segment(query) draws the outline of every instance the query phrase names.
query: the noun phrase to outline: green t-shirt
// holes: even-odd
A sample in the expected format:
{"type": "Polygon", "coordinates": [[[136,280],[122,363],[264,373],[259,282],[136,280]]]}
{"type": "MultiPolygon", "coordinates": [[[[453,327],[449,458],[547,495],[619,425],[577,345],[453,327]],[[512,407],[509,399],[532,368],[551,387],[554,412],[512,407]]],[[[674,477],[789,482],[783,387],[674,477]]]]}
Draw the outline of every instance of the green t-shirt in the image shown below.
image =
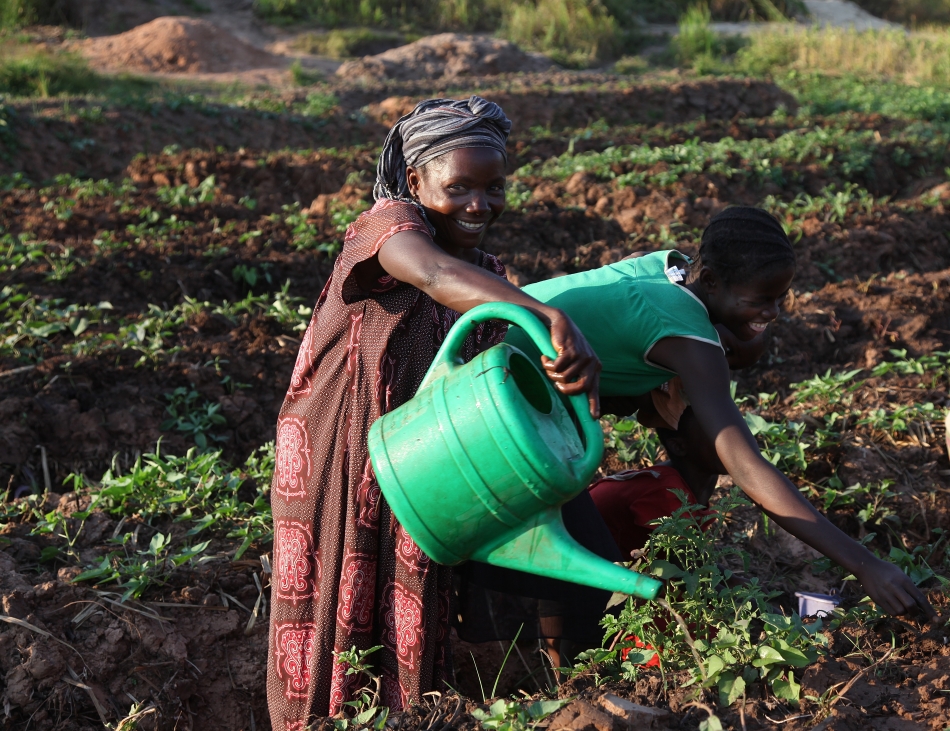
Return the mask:
{"type": "MultiPolygon", "coordinates": [[[[715,327],[711,324],[706,308],[696,296],[666,273],[672,267],[685,268],[688,259],[677,251],[659,251],[592,270],[555,278],[527,286],[523,290],[540,301],[563,310],[578,326],[601,360],[603,368],[600,383],[600,393],[605,396],[636,396],[647,392],[671,379],[671,371],[651,363],[647,356],[656,342],[669,337],[691,338],[722,347],[715,327]]],[[[540,357],[540,353],[522,329],[512,326],[505,341],[534,357],[540,357]]]]}

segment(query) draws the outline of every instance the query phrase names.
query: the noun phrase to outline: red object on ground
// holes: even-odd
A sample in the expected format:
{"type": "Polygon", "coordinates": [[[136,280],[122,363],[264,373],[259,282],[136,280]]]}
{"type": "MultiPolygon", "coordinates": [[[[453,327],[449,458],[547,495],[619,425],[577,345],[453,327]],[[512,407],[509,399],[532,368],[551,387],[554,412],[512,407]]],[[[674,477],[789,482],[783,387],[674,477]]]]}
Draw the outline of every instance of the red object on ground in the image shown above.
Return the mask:
{"type": "MultiPolygon", "coordinates": [[[[674,491],[680,491],[686,495],[687,504],[696,503],[696,498],[677,470],[669,466],[655,466],[646,470],[634,470],[617,473],[596,481],[589,489],[591,496],[623,556],[629,557],[632,551],[643,547],[653,530],[652,521],[670,515],[685,504],[674,491]]],[[[712,514],[706,510],[696,510],[692,515],[699,516],[712,514]]]]}
{"type": "MultiPolygon", "coordinates": [[[[655,651],[655,654],[647,662],[642,664],[645,667],[658,667],[660,663],[659,660],[659,654],[653,646],[643,642],[637,635],[629,635],[623,640],[634,642],[635,647],[655,651]]],[[[626,661],[632,648],[624,648],[621,652],[621,660],[626,661]]]]}

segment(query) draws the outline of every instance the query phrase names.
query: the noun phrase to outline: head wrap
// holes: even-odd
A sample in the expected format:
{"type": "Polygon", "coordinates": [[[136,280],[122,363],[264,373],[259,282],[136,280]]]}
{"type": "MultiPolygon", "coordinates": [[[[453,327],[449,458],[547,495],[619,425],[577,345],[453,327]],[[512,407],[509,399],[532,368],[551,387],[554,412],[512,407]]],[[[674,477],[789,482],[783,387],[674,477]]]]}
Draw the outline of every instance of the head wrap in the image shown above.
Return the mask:
{"type": "Polygon", "coordinates": [[[378,164],[374,195],[375,199],[411,200],[406,177],[406,166],[417,168],[450,151],[463,148],[484,147],[499,150],[507,159],[505,146],[512,125],[498,104],[473,95],[467,100],[433,99],[420,102],[411,113],[402,117],[393,127],[386,138],[378,164]]]}
{"type": "Polygon", "coordinates": [[[715,215],[703,233],[699,251],[701,264],[710,268],[726,281],[734,281],[738,278],[781,263],[795,265],[794,250],[783,227],[776,218],[763,209],[747,206],[733,206],[715,215]]]}

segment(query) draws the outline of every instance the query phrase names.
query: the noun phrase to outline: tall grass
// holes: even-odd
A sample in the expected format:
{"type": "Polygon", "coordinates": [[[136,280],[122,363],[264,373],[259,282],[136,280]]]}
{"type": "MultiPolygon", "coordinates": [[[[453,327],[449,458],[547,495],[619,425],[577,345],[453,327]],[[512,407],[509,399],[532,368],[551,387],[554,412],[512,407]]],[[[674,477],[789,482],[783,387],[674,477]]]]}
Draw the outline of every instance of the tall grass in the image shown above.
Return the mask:
{"type": "Polygon", "coordinates": [[[950,31],[934,28],[910,34],[900,30],[877,30],[858,32],[851,29],[830,28],[820,29],[771,31],[753,35],[750,45],[738,51],[736,62],[739,69],[754,73],[763,73],[788,69],[817,71],[834,74],[850,74],[860,76],[886,77],[911,83],[950,84],[950,31]]]}
{"type": "Polygon", "coordinates": [[[336,59],[343,59],[377,54],[389,49],[415,40],[416,36],[409,35],[387,30],[379,30],[368,28],[352,28],[348,29],[334,29],[324,33],[316,33],[310,32],[299,35],[292,41],[292,48],[307,53],[316,54],[336,59]]]}
{"type": "Polygon", "coordinates": [[[0,93],[29,97],[48,97],[66,94],[71,95],[85,94],[95,91],[103,86],[103,80],[90,69],[84,60],[77,56],[65,53],[51,53],[37,50],[7,49],[0,53],[0,93]]]}
{"type": "Polygon", "coordinates": [[[277,23],[307,20],[326,27],[357,26],[411,27],[438,30],[495,30],[501,21],[506,2],[502,0],[254,0],[254,10],[260,16],[277,23]]]}
{"type": "MultiPolygon", "coordinates": [[[[601,29],[596,42],[602,46],[617,27],[629,29],[643,22],[676,22],[695,0],[522,0],[254,0],[255,13],[273,22],[286,23],[306,20],[328,27],[355,26],[382,26],[437,30],[481,30],[496,31],[506,25],[529,29],[526,34],[533,38],[554,36],[567,38],[562,50],[568,54],[576,53],[578,47],[591,47],[592,24],[611,26],[601,29]],[[582,23],[576,30],[583,37],[575,43],[563,28],[564,21],[582,23]],[[546,14],[552,22],[546,25],[542,22],[546,14]],[[545,26],[542,31],[535,28],[538,24],[545,26]],[[556,29],[552,34],[549,29],[553,25],[556,29]]],[[[803,0],[707,0],[713,20],[775,20],[804,13],[803,0]]],[[[14,2],[38,2],[55,0],[0,0],[14,2]]],[[[543,45],[550,47],[551,41],[545,41],[543,45]]]]}
{"type": "Polygon", "coordinates": [[[620,25],[599,0],[536,0],[538,2],[512,3],[506,12],[502,30],[504,36],[518,45],[547,54],[559,63],[569,66],[584,66],[594,61],[613,57],[618,49],[620,41],[620,25]]]}

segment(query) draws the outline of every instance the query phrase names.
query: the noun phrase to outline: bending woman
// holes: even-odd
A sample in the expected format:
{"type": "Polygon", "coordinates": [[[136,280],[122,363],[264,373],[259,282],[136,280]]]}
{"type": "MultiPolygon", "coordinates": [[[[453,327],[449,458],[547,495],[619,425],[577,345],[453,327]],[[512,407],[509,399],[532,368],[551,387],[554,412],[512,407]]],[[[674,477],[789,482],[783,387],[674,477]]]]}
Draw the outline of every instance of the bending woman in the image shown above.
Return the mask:
{"type": "MultiPolygon", "coordinates": [[[[715,326],[725,327],[739,342],[748,343],[762,335],[778,314],[795,273],[795,253],[781,225],[764,210],[735,206],[714,217],[702,235],[699,260],[694,264],[676,251],[659,251],[592,270],[544,281],[524,288],[532,296],[567,313],[581,329],[603,363],[600,392],[605,412],[627,415],[651,403],[650,391],[678,376],[696,418],[734,482],[780,526],[854,574],[875,602],[892,615],[918,609],[930,617],[937,616],[923,594],[897,566],[882,560],[838,529],[814,508],[785,476],[764,458],[730,395],[730,370],[715,326]]],[[[548,579],[542,589],[536,577],[517,578],[508,572],[481,564],[465,569],[471,580],[483,587],[503,592],[517,591],[509,587],[532,586],[533,596],[545,599],[557,592],[563,599],[560,605],[569,607],[581,588],[561,582],[560,590],[548,579]]],[[[578,541],[603,556],[604,528],[589,518],[591,498],[586,491],[562,508],[566,525],[578,541]],[[578,515],[585,516],[588,531],[571,531],[578,515]]],[[[531,355],[539,352],[519,328],[511,328],[506,340],[531,355]]],[[[464,616],[459,633],[465,639],[465,623],[477,624],[477,612],[464,616]]],[[[550,626],[571,612],[567,612],[546,618],[550,626]]],[[[474,595],[470,587],[463,587],[461,599],[474,595]]],[[[678,420],[682,405],[673,416],[678,420]]]]}

